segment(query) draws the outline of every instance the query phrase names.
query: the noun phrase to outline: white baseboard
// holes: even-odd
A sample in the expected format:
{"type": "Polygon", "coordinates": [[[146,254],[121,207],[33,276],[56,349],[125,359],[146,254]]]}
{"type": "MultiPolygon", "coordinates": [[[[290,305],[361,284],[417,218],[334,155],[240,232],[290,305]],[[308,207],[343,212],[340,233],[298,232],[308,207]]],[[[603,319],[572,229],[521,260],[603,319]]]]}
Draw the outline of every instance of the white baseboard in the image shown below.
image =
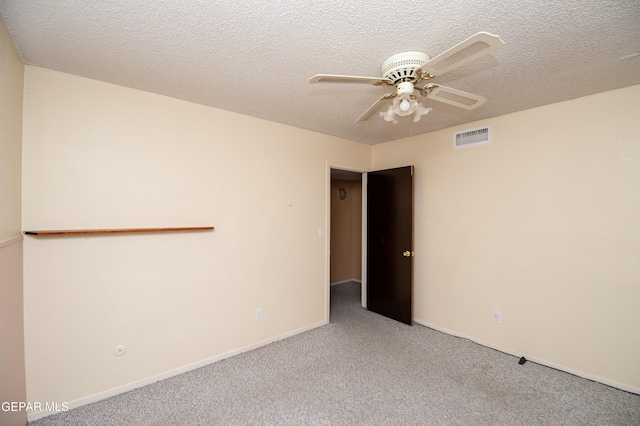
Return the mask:
{"type": "Polygon", "coordinates": [[[423,321],[414,319],[415,322],[426,327],[457,337],[466,339],[478,344],[519,358],[523,356],[529,361],[552,368],[572,374],[583,378],[601,383],[624,391],[636,394],[640,394],[640,389],[604,378],[596,376],[542,359],[531,356],[527,354],[517,353],[509,349],[473,338],[457,332],[433,325],[423,321]]]}
{"type": "Polygon", "coordinates": [[[353,278],[351,279],[349,279],[336,282],[330,283],[331,286],[342,284],[346,283],[353,282],[361,283],[361,280],[353,278]]]}
{"type": "MultiPolygon", "coordinates": [[[[205,366],[267,345],[319,327],[328,324],[327,320],[316,323],[272,338],[238,349],[234,350],[218,355],[172,370],[115,388],[75,400],[68,403],[68,410],[109,398],[150,384],[182,374],[205,366]]],[[[41,411],[29,413],[27,417],[29,422],[35,421],[42,418],[59,413],[59,411],[55,412],[41,410],[41,411]]]]}
{"type": "Polygon", "coordinates": [[[22,235],[18,235],[16,236],[8,237],[8,238],[0,240],[0,248],[6,246],[16,243],[23,240],[23,236],[22,235]]]}

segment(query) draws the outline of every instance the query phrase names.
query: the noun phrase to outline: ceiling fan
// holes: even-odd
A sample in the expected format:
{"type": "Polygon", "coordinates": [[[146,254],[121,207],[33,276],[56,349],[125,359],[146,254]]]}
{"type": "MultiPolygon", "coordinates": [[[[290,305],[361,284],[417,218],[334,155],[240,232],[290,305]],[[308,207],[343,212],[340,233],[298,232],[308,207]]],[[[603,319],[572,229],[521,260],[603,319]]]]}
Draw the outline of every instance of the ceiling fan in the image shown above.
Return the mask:
{"type": "Polygon", "coordinates": [[[395,54],[384,61],[381,66],[382,78],[339,75],[318,74],[309,79],[310,83],[348,83],[369,84],[379,86],[395,86],[396,91],[382,96],[354,122],[361,123],[367,121],[386,104],[391,101],[386,111],[379,113],[382,118],[395,124],[398,116],[406,116],[414,114],[413,122],[419,121],[421,117],[432,110],[418,102],[414,93],[417,92],[424,97],[469,110],[475,109],[485,103],[487,98],[457,89],[433,83],[421,84],[449,71],[488,54],[504,46],[504,42],[497,36],[484,32],[480,32],[433,58],[424,52],[412,51],[395,54]]]}

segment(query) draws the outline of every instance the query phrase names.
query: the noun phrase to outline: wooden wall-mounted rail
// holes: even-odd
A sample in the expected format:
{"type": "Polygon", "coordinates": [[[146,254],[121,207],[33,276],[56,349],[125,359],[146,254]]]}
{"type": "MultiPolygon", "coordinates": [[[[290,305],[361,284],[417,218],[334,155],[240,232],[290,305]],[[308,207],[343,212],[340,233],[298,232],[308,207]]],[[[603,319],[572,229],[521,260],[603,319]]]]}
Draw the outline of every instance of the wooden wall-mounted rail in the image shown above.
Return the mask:
{"type": "Polygon", "coordinates": [[[23,234],[28,235],[44,236],[63,235],[83,235],[100,234],[123,233],[137,233],[162,232],[185,231],[198,231],[213,230],[214,226],[207,226],[205,227],[181,227],[159,228],[141,228],[119,229],[104,229],[82,230],[52,230],[30,231],[23,231],[23,234]]]}

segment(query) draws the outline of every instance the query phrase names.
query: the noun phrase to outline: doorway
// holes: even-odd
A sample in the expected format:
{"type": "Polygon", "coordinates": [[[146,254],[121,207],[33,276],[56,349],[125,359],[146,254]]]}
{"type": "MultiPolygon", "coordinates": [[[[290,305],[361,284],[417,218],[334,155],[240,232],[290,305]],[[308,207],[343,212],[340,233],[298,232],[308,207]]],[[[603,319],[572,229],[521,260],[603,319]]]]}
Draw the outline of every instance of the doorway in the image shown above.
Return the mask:
{"type": "MultiPolygon", "coordinates": [[[[329,284],[333,285],[351,281],[360,282],[362,307],[409,325],[413,323],[413,165],[364,173],[330,167],[330,182],[328,194],[329,214],[328,268],[329,284]]],[[[327,318],[330,322],[330,286],[327,289],[327,318]]]]}
{"type": "MultiPolygon", "coordinates": [[[[361,305],[366,308],[366,277],[362,275],[366,272],[363,267],[364,245],[366,237],[363,233],[364,228],[363,219],[363,210],[366,194],[363,194],[363,182],[366,178],[367,173],[330,167],[329,204],[329,272],[329,281],[328,294],[331,285],[345,283],[351,281],[359,282],[361,289],[361,305]]],[[[328,311],[331,303],[329,296],[327,305],[328,311]]]]}

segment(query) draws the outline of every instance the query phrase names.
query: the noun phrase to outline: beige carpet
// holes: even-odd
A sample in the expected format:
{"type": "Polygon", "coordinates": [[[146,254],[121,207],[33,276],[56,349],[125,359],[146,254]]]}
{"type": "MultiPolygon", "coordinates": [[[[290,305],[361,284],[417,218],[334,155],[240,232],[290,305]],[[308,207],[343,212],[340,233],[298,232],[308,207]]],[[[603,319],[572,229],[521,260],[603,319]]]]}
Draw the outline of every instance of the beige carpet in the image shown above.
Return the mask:
{"type": "Polygon", "coordinates": [[[39,420],[34,425],[381,425],[640,425],[640,396],[529,362],[519,366],[517,358],[418,325],[410,327],[364,310],[359,305],[359,284],[347,283],[332,287],[331,324],[170,379],[102,401],[39,420]]]}

